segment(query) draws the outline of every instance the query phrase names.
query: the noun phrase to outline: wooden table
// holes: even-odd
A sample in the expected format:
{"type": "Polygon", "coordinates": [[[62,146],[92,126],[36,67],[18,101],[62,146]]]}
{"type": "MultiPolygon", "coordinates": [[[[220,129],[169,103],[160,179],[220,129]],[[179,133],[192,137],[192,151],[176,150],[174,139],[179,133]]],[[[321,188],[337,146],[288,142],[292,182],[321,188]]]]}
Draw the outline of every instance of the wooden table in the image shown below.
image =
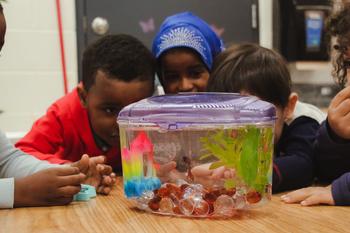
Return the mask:
{"type": "Polygon", "coordinates": [[[99,196],[95,199],[85,202],[79,202],[73,203],[67,206],[57,207],[25,208],[21,208],[10,210],[0,210],[0,233],[7,233],[16,232],[27,233],[25,232],[46,233],[51,232],[94,233],[101,232],[105,233],[112,232],[121,232],[125,233],[134,232],[176,232],[193,233],[198,232],[202,233],[227,232],[315,232],[350,232],[350,207],[331,207],[327,206],[305,207],[298,205],[288,205],[280,202],[279,195],[274,195],[271,202],[258,210],[247,211],[240,216],[229,220],[205,219],[193,219],[172,217],[155,215],[143,212],[134,208],[133,205],[124,198],[121,185],[118,185],[109,196],[99,196]]]}

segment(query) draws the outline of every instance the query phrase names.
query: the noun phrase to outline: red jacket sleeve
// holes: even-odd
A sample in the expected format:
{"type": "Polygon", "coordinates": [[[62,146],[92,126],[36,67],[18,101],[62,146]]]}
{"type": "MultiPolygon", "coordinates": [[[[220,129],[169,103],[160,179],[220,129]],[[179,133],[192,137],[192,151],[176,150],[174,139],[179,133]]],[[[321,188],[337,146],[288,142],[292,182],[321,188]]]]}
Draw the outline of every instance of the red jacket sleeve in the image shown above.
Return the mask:
{"type": "Polygon", "coordinates": [[[69,162],[70,161],[61,158],[62,151],[60,151],[62,147],[64,142],[63,135],[63,126],[61,121],[57,113],[57,105],[52,105],[48,110],[46,114],[36,121],[33,125],[31,130],[20,140],[16,143],[16,147],[20,148],[21,150],[38,158],[42,160],[46,160],[52,163],[60,164],[69,162]]]}

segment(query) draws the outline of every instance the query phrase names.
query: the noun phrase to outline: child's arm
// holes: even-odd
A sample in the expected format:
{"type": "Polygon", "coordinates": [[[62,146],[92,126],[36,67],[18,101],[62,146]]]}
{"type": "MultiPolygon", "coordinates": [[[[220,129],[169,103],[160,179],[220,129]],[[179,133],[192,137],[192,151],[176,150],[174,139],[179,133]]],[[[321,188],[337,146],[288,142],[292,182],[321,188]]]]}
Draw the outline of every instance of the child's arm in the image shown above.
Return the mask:
{"type": "Polygon", "coordinates": [[[1,192],[0,199],[0,208],[12,208],[14,204],[18,206],[49,205],[58,204],[63,204],[70,200],[74,194],[80,190],[80,187],[70,187],[72,186],[76,186],[78,181],[80,182],[85,179],[85,175],[80,173],[78,168],[68,167],[70,166],[58,168],[59,165],[53,165],[49,164],[45,161],[41,161],[31,156],[27,155],[15,148],[13,146],[6,138],[4,134],[0,131],[0,176],[1,178],[12,177],[6,179],[0,179],[0,188],[1,192]],[[61,180],[67,182],[61,184],[61,180]],[[52,199],[55,197],[59,198],[56,200],[52,199]],[[47,169],[42,171],[36,172],[43,169],[47,169]],[[29,174],[36,173],[33,175],[29,174]]]}
{"type": "Polygon", "coordinates": [[[326,182],[330,182],[337,178],[343,174],[350,171],[350,158],[349,154],[350,148],[350,134],[347,129],[350,125],[350,105],[348,104],[350,101],[350,86],[337,94],[332,101],[329,107],[328,119],[321,125],[318,135],[315,148],[317,173],[320,180],[326,182]]]}
{"type": "Polygon", "coordinates": [[[345,172],[349,172],[332,182],[332,185],[325,188],[317,187],[312,187],[295,191],[283,196],[282,195],[282,200],[289,203],[301,202],[302,205],[324,204],[337,205],[350,205],[350,181],[349,164],[350,158],[349,154],[350,144],[350,86],[338,93],[332,101],[329,107],[328,117],[327,121],[322,124],[319,131],[316,143],[316,161],[319,178],[324,181],[332,180],[345,172]]]}
{"type": "Polygon", "coordinates": [[[350,140],[345,140],[341,138],[335,136],[330,127],[327,121],[322,123],[322,124],[319,130],[315,144],[315,166],[316,174],[319,180],[323,182],[329,183],[341,176],[343,174],[350,171],[350,158],[349,154],[350,148],[350,140]]]}
{"type": "Polygon", "coordinates": [[[60,149],[68,145],[64,145],[64,128],[58,114],[59,110],[55,104],[48,109],[47,113],[36,121],[33,125],[30,131],[21,139],[14,145],[23,151],[28,154],[32,155],[41,160],[45,160],[55,164],[64,164],[70,161],[62,159],[57,155],[60,149]]]}
{"type": "Polygon", "coordinates": [[[313,172],[314,167],[313,162],[313,145],[319,125],[317,121],[307,117],[299,117],[291,123],[282,136],[277,146],[277,149],[275,153],[273,175],[273,192],[278,192],[305,187],[309,185],[313,182],[314,173],[313,172]]]}
{"type": "Polygon", "coordinates": [[[337,205],[350,205],[350,172],[348,172],[336,180],[332,182],[332,195],[336,206],[337,205]]]}
{"type": "Polygon", "coordinates": [[[343,205],[350,206],[350,173],[347,173],[342,176],[333,182],[331,186],[325,187],[311,187],[298,190],[295,191],[282,196],[281,200],[287,203],[299,203],[302,205],[307,206],[320,204],[337,205],[343,205]]]}
{"type": "Polygon", "coordinates": [[[36,172],[41,170],[59,166],[57,165],[50,164],[45,161],[41,161],[32,156],[26,154],[21,151],[13,146],[2,132],[0,130],[0,178],[12,177],[19,178],[30,175],[36,172]]]}

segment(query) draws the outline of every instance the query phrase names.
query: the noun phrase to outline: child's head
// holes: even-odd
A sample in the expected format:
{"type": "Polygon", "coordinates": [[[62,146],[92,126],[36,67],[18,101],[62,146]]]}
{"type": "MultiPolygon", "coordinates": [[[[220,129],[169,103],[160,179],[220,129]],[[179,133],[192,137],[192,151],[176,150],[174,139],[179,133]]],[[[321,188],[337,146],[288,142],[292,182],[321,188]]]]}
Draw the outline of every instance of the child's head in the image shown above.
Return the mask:
{"type": "Polygon", "coordinates": [[[331,35],[336,37],[336,45],[334,46],[335,50],[335,55],[333,59],[333,66],[334,68],[332,73],[337,82],[343,87],[348,83],[350,72],[348,72],[350,68],[350,3],[344,3],[344,8],[332,16],[328,22],[328,30],[331,35]]]}
{"type": "Polygon", "coordinates": [[[6,23],[5,18],[3,12],[3,8],[0,2],[0,52],[1,50],[5,40],[6,27],[6,23]]]}
{"type": "Polygon", "coordinates": [[[277,142],[282,132],[284,121],[292,116],[296,102],[298,98],[296,94],[291,92],[291,80],[289,71],[283,58],[277,53],[273,51],[254,44],[241,44],[229,48],[218,55],[214,63],[210,79],[208,85],[208,91],[219,92],[234,92],[243,94],[254,95],[261,99],[272,103],[276,106],[277,114],[275,137],[277,142]]]}
{"type": "Polygon", "coordinates": [[[118,128],[116,122],[116,116],[123,107],[137,101],[152,95],[154,88],[155,60],[151,52],[137,39],[128,35],[109,35],[100,39],[88,47],[84,53],[83,57],[82,74],[82,85],[78,85],[78,92],[83,106],[87,109],[92,130],[102,139],[110,145],[115,145],[119,142],[118,135],[118,128]]]}
{"type": "Polygon", "coordinates": [[[213,61],[216,55],[220,53],[223,49],[223,44],[221,40],[205,21],[189,12],[184,12],[166,18],[162,24],[159,31],[154,40],[152,50],[157,59],[157,72],[166,93],[191,92],[205,91],[209,77],[209,71],[211,70],[213,61]]]}

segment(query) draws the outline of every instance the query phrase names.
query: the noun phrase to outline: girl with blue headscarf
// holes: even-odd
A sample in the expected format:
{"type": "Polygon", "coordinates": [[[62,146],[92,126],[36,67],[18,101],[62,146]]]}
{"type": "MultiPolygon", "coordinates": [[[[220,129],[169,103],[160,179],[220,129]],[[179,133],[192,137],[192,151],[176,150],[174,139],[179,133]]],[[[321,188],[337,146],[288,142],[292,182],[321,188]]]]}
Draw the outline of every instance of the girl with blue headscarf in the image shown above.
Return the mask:
{"type": "Polygon", "coordinates": [[[212,65],[214,59],[224,48],[222,41],[206,22],[197,16],[189,12],[183,12],[166,18],[161,27],[153,42],[152,50],[158,61],[158,75],[166,93],[191,92],[198,92],[205,91],[208,83],[209,75],[212,65]]]}

